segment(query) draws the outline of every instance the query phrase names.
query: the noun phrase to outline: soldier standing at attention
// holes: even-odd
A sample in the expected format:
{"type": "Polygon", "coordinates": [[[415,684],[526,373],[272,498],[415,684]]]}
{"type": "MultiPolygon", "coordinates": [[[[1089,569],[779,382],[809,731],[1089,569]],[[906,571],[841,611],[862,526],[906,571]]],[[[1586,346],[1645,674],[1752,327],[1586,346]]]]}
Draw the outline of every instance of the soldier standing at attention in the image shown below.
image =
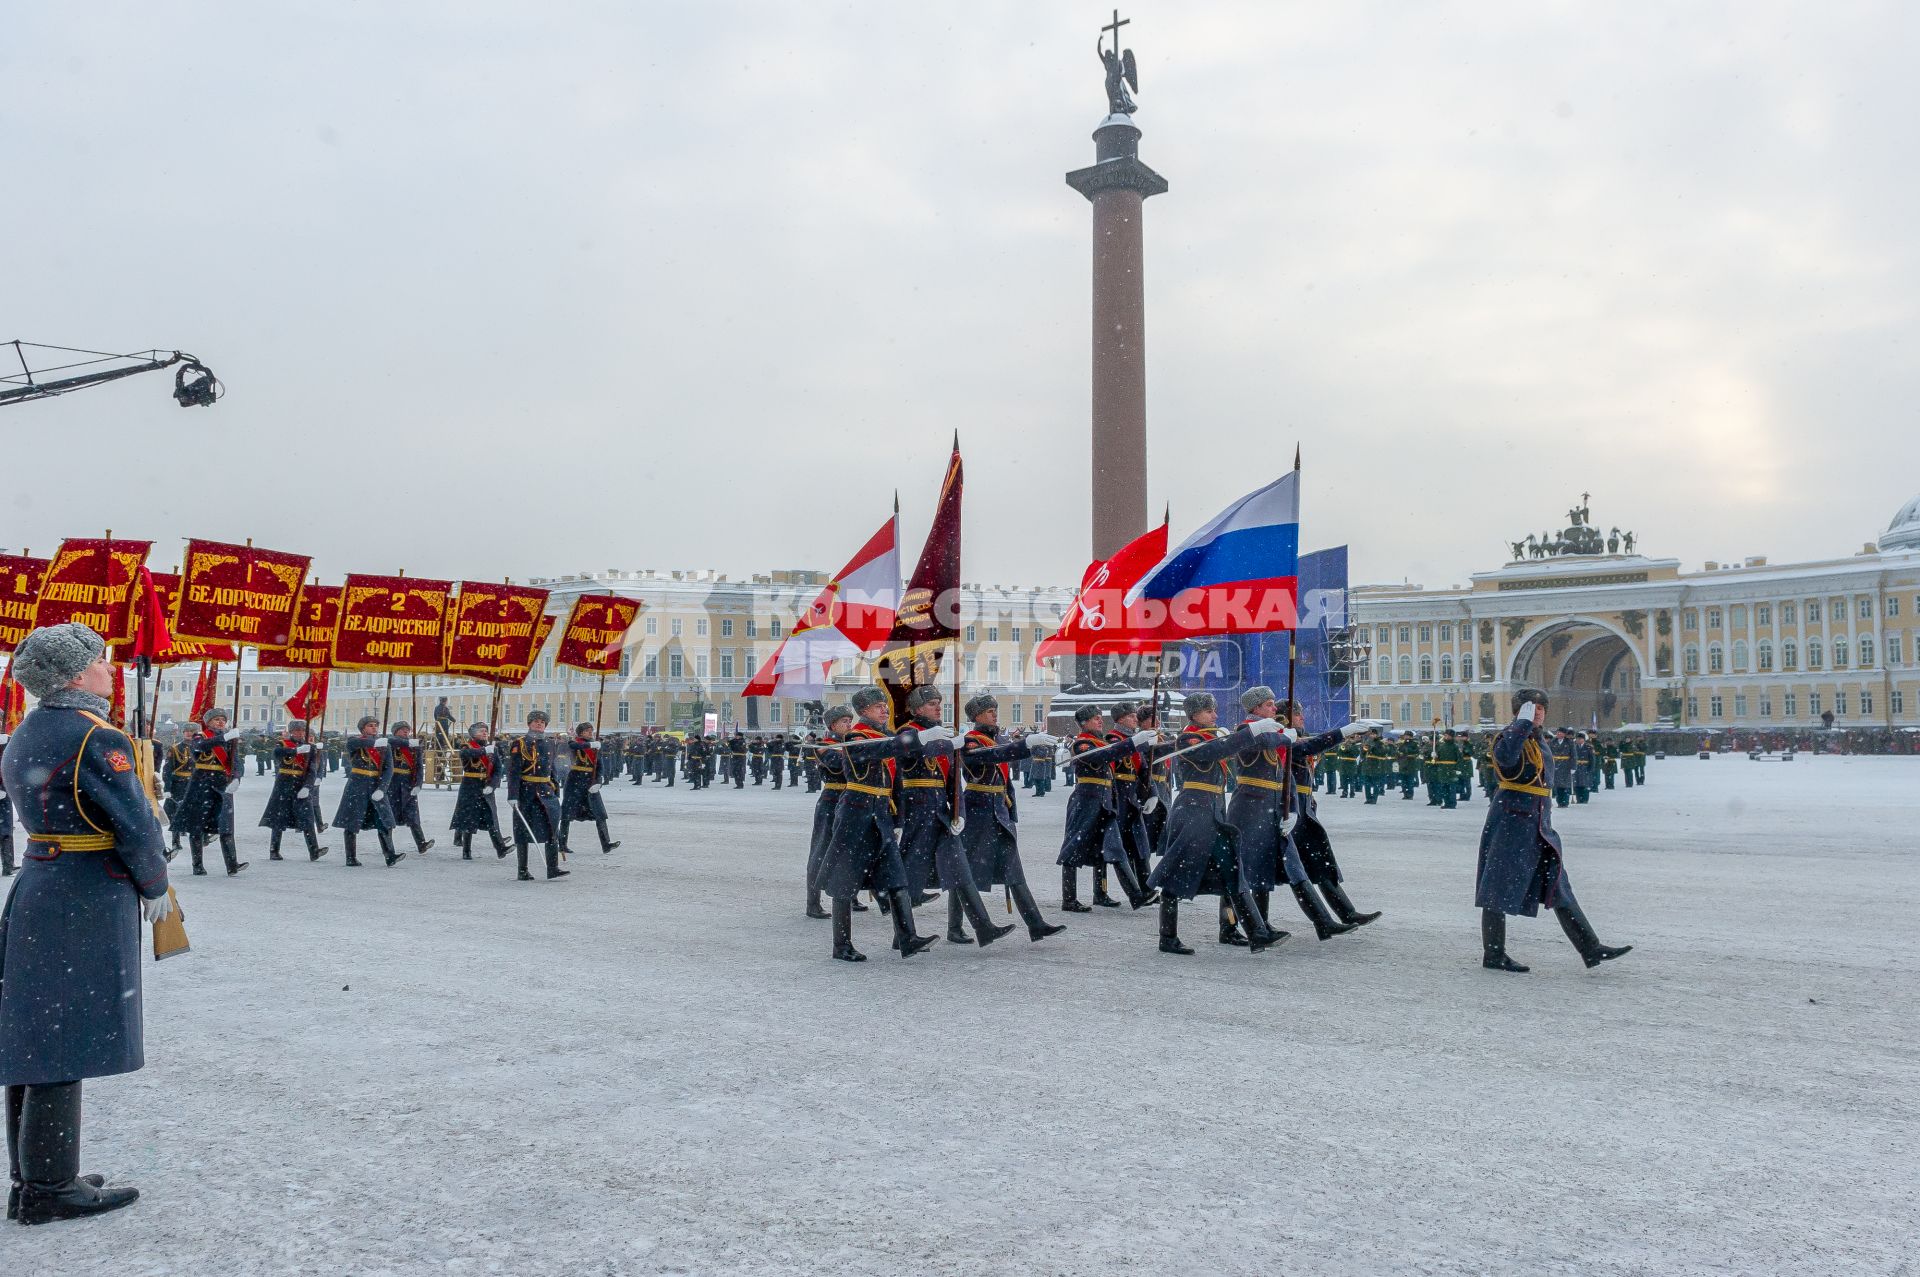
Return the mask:
{"type": "Polygon", "coordinates": [[[543,845],[547,880],[566,876],[571,872],[558,867],[562,844],[559,840],[560,813],[554,776],[555,758],[554,741],[546,735],[549,719],[545,711],[535,710],[528,715],[526,733],[514,744],[509,779],[509,801],[515,805],[515,841],[519,881],[534,880],[528,869],[528,846],[535,842],[543,845]]]}
{"type": "Polygon", "coordinates": [[[749,769],[756,787],[765,781],[766,761],[766,745],[763,739],[756,736],[747,743],[749,769]]]}
{"type": "Polygon", "coordinates": [[[418,791],[424,779],[426,756],[421,742],[413,738],[411,726],[407,721],[397,721],[391,727],[392,786],[389,793],[395,824],[403,824],[409,829],[416,844],[417,854],[423,854],[435,844],[425,837],[418,801],[418,791]]]}
{"type": "Polygon", "coordinates": [[[387,866],[391,867],[402,859],[394,850],[392,831],[396,824],[388,796],[393,779],[393,762],[387,737],[376,735],[381,721],[371,715],[359,719],[358,734],[346,741],[345,754],[347,777],[332,824],[343,831],[346,867],[358,867],[356,835],[364,829],[374,829],[387,866]]]}
{"type": "MultiPolygon", "coordinates": [[[[21,722],[1,760],[5,789],[17,799],[30,846],[0,922],[0,1084],[4,1084],[9,1177],[8,1218],[33,1225],[103,1213],[129,1205],[139,1197],[133,1186],[102,1187],[103,1177],[79,1173],[83,1079],[135,1072],[144,1066],[141,920],[157,921],[171,912],[164,839],[134,765],[135,742],[108,721],[110,692],[118,678],[100,636],[81,624],[35,629],[18,645],[10,674],[39,704],[21,722]]],[[[23,1259],[9,1270],[34,1268],[23,1259]]]]}
{"type": "Polygon", "coordinates": [[[1574,732],[1569,746],[1572,764],[1572,788],[1575,802],[1584,806],[1589,800],[1597,764],[1592,746],[1585,733],[1574,732]]]}
{"type": "Polygon", "coordinates": [[[1395,747],[1397,776],[1403,800],[1412,800],[1417,786],[1421,764],[1421,748],[1418,739],[1410,733],[1403,736],[1395,747]]]}
{"type": "Polygon", "coordinates": [[[1433,774],[1429,785],[1430,793],[1436,796],[1444,809],[1457,809],[1457,788],[1461,759],[1459,746],[1453,729],[1446,729],[1434,746],[1432,770],[1433,774]]]}
{"type": "Polygon", "coordinates": [[[1514,720],[1494,742],[1494,760],[1499,788],[1480,836],[1475,904],[1482,911],[1483,967],[1522,974],[1530,969],[1511,958],[1505,948],[1505,917],[1511,913],[1534,917],[1542,904],[1553,911],[1589,969],[1630,952],[1632,946],[1602,946],[1575,897],[1563,865],[1563,846],[1551,823],[1551,805],[1558,790],[1557,761],[1541,730],[1547,710],[1547,695],[1536,689],[1523,689],[1513,694],[1514,720]]]}
{"type": "Polygon", "coordinates": [[[241,764],[238,746],[239,730],[228,728],[226,710],[214,709],[203,715],[207,732],[193,742],[193,771],[186,794],[179,807],[174,824],[188,835],[194,876],[204,876],[203,853],[208,836],[218,839],[229,877],[248,867],[237,859],[231,793],[239,782],[241,764]]]}
{"type": "Polygon", "coordinates": [[[1567,729],[1563,727],[1555,730],[1550,745],[1551,756],[1553,761],[1552,781],[1553,799],[1558,808],[1568,807],[1573,783],[1572,746],[1567,729]]]}
{"type": "Polygon", "coordinates": [[[270,860],[281,861],[280,847],[284,831],[291,828],[303,833],[311,862],[328,853],[318,842],[314,787],[317,783],[320,756],[308,739],[305,722],[296,720],[289,723],[286,738],[274,747],[276,770],[274,786],[259,824],[271,831],[270,860]]]}
{"type": "Polygon", "coordinates": [[[686,740],[685,755],[686,765],[691,786],[696,790],[704,788],[708,750],[708,744],[705,738],[699,735],[690,735],[686,740]]]}
{"type": "Polygon", "coordinates": [[[456,844],[462,849],[462,859],[472,860],[473,834],[484,831],[489,834],[498,859],[504,858],[510,850],[501,833],[494,797],[499,783],[499,759],[490,740],[490,726],[485,723],[475,723],[469,727],[467,743],[460,749],[461,779],[450,827],[456,833],[456,844]]]}
{"type": "Polygon", "coordinates": [[[610,837],[607,812],[601,792],[603,783],[600,777],[600,752],[591,722],[583,722],[577,725],[572,745],[572,761],[567,775],[561,809],[559,842],[569,853],[568,832],[573,820],[590,820],[596,828],[604,855],[621,845],[610,837]]]}
{"type": "Polygon", "coordinates": [[[435,733],[434,746],[441,749],[452,749],[455,741],[455,715],[446,696],[441,696],[432,711],[435,733]]]}
{"type": "Polygon", "coordinates": [[[742,729],[736,728],[734,734],[729,740],[727,749],[729,774],[737,791],[744,789],[749,750],[747,740],[742,729]]]}
{"type": "Polygon", "coordinates": [[[1615,787],[1615,778],[1619,768],[1621,753],[1617,738],[1608,737],[1604,739],[1599,748],[1599,759],[1604,788],[1612,791],[1615,787]]]}
{"type": "Polygon", "coordinates": [[[1376,731],[1365,735],[1360,762],[1362,785],[1366,804],[1376,804],[1386,788],[1393,765],[1394,756],[1383,736],[1376,731]]]}

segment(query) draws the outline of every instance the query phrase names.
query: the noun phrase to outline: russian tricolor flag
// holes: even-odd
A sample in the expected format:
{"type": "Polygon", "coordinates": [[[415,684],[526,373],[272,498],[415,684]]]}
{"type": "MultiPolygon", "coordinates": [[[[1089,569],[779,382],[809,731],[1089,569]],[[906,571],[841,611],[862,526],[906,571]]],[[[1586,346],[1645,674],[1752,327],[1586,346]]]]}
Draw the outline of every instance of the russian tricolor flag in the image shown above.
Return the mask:
{"type": "Polygon", "coordinates": [[[1292,629],[1297,608],[1299,540],[1299,473],[1297,469],[1236,501],[1173,550],[1126,594],[1128,606],[1144,601],[1165,602],[1181,628],[1204,634],[1292,629]],[[1193,623],[1207,617],[1204,630],[1193,623]],[[1285,624],[1276,623],[1284,612],[1285,624]]]}

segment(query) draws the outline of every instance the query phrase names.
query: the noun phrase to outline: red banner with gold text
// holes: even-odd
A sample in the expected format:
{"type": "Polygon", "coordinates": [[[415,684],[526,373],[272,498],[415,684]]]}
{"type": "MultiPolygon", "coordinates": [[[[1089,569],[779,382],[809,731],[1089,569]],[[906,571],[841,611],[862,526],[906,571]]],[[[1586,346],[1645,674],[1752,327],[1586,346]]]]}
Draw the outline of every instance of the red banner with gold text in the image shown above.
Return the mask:
{"type": "Polygon", "coordinates": [[[539,623],[544,613],[550,591],[532,587],[461,581],[448,633],[445,667],[450,672],[481,673],[531,666],[539,623]]]}
{"type": "Polygon", "coordinates": [[[285,669],[315,671],[328,669],[331,665],[335,634],[338,626],[342,587],[307,585],[302,590],[292,626],[291,641],[284,649],[261,649],[258,654],[259,667],[263,669],[285,669]]]}
{"type": "Polygon", "coordinates": [[[289,642],[299,595],[311,563],[311,557],[235,544],[195,540],[188,544],[172,628],[175,637],[269,648],[285,647],[289,642]]]}
{"type": "Polygon", "coordinates": [[[617,672],[625,639],[642,604],[639,599],[607,594],[582,594],[575,599],[561,641],[555,664],[594,673],[604,674],[617,672]]]}
{"type": "Polygon", "coordinates": [[[24,555],[0,554],[0,651],[11,652],[33,628],[36,607],[49,560],[24,555]]]}
{"type": "Polygon", "coordinates": [[[453,582],[406,577],[348,574],[343,589],[339,626],[335,634],[331,665],[336,669],[426,673],[444,670],[443,644],[453,582]]]}
{"type": "Polygon", "coordinates": [[[110,644],[131,642],[134,634],[133,607],[139,576],[152,542],[90,538],[64,540],[48,566],[32,620],[35,628],[71,622],[85,623],[110,644]]]}

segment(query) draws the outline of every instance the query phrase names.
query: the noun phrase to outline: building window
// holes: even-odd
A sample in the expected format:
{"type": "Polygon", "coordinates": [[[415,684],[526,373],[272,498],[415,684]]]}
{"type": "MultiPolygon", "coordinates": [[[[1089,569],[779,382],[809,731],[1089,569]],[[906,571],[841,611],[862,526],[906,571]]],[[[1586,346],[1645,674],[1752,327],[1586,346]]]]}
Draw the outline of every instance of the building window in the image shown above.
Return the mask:
{"type": "Polygon", "coordinates": [[[1411,701],[1402,701],[1399,707],[1399,718],[1402,723],[1407,723],[1411,721],[1411,701]]]}
{"type": "Polygon", "coordinates": [[[996,657],[989,657],[987,663],[987,681],[991,684],[998,684],[1000,677],[1000,659],[996,657]]]}
{"type": "Polygon", "coordinates": [[[677,617],[670,620],[670,634],[674,637],[680,637],[683,633],[683,620],[677,617]]]}
{"type": "Polygon", "coordinates": [[[1024,702],[1016,700],[1012,703],[1010,708],[1012,725],[1020,725],[1023,721],[1024,702]]]}
{"type": "Polygon", "coordinates": [[[1902,653],[1903,649],[1901,637],[1897,634],[1887,636],[1886,649],[1886,661],[1889,666],[1902,664],[1902,653]]]}
{"type": "Polygon", "coordinates": [[[1466,654],[1461,657],[1460,667],[1461,671],[1461,682],[1474,682],[1475,674],[1475,658],[1470,654],[1466,654]]]}
{"type": "Polygon", "coordinates": [[[1809,639],[1807,643],[1807,668],[1815,671],[1824,667],[1824,659],[1822,643],[1819,639],[1809,639]]]}
{"type": "Polygon", "coordinates": [[[1859,619],[1873,620],[1874,614],[1873,598],[1869,597],[1861,597],[1858,601],[1857,614],[1859,619]]]}
{"type": "Polygon", "coordinates": [[[770,638],[781,638],[782,630],[782,623],[778,617],[774,617],[769,620],[768,631],[770,638]]]}
{"type": "Polygon", "coordinates": [[[1405,654],[1399,658],[1398,666],[1399,681],[1403,683],[1412,683],[1412,665],[1411,658],[1405,654]]]}
{"type": "Polygon", "coordinates": [[[646,617],[645,622],[644,634],[651,636],[657,635],[658,631],[657,618],[653,617],[646,617]]]}
{"type": "Polygon", "coordinates": [[[1743,720],[1747,715],[1748,710],[1746,694],[1736,692],[1734,700],[1734,718],[1743,720]]]}
{"type": "Polygon", "coordinates": [[[1783,698],[1783,705],[1784,715],[1789,718],[1797,716],[1797,694],[1792,692],[1786,692],[1783,698]]]}
{"type": "Polygon", "coordinates": [[[1842,669],[1847,668],[1850,662],[1850,646],[1846,638],[1837,638],[1833,641],[1832,652],[1832,664],[1835,669],[1842,669]]]}
{"type": "Polygon", "coordinates": [[[1885,601],[1886,607],[1886,614],[1889,618],[1900,616],[1900,601],[1899,597],[1889,595],[1885,601]]]}
{"type": "Polygon", "coordinates": [[[1398,628],[1398,642],[1401,644],[1407,644],[1411,642],[1411,626],[1402,624],[1398,628]]]}
{"type": "Polygon", "coordinates": [[[252,707],[242,705],[240,712],[240,720],[243,722],[250,722],[252,718],[252,707]]]}
{"type": "Polygon", "coordinates": [[[1700,654],[1698,646],[1694,644],[1690,644],[1685,647],[1683,655],[1683,669],[1686,674],[1698,674],[1700,670],[1700,654]]]}
{"type": "Polygon", "coordinates": [[[1834,711],[1837,716],[1847,714],[1848,696],[1846,690],[1836,691],[1834,698],[1834,711]]]}
{"type": "Polygon", "coordinates": [[[1898,716],[1905,713],[1904,689],[1895,689],[1890,694],[1890,707],[1893,715],[1898,716]]]}
{"type": "Polygon", "coordinates": [[[1796,624],[1796,605],[1790,601],[1780,604],[1781,624],[1796,624]]]}
{"type": "Polygon", "coordinates": [[[1821,604],[1816,600],[1808,600],[1805,605],[1806,622],[1815,624],[1821,620],[1821,604]]]}
{"type": "Polygon", "coordinates": [[[1769,696],[1763,694],[1759,701],[1759,716],[1763,718],[1770,718],[1772,715],[1772,702],[1769,696]]]}
{"type": "Polygon", "coordinates": [[[734,669],[735,665],[734,653],[730,650],[721,652],[719,656],[719,678],[730,680],[735,677],[734,669]]]}
{"type": "Polygon", "coordinates": [[[629,702],[623,699],[616,705],[616,719],[619,724],[626,724],[630,723],[631,712],[629,702]]]}
{"type": "Polygon", "coordinates": [[[990,625],[987,630],[987,642],[999,642],[999,629],[997,625],[990,625]]]}
{"type": "Polygon", "coordinates": [[[1862,636],[1858,641],[1859,660],[1858,665],[1862,668],[1869,668],[1874,665],[1875,649],[1874,639],[1870,636],[1862,636]]]}
{"type": "Polygon", "coordinates": [[[684,658],[682,653],[678,652],[669,653],[668,664],[669,679],[677,681],[684,679],[684,658]]]}
{"type": "Polygon", "coordinates": [[[1785,640],[1782,644],[1782,668],[1788,671],[1798,669],[1798,653],[1797,644],[1792,640],[1785,640]]]}
{"type": "Polygon", "coordinates": [[[1721,645],[1717,642],[1709,645],[1708,652],[1708,664],[1709,672],[1717,674],[1724,672],[1724,653],[1721,645]]]}
{"type": "Polygon", "coordinates": [[[720,633],[722,637],[732,637],[734,634],[734,622],[732,618],[722,618],[720,624],[720,633]]]}
{"type": "Polygon", "coordinates": [[[1755,609],[1756,625],[1770,625],[1772,621],[1770,604],[1758,604],[1755,609]]]}
{"type": "Polygon", "coordinates": [[[1429,623],[1421,623],[1418,627],[1418,637],[1420,642],[1424,644],[1430,642],[1432,638],[1432,625],[1429,623]]]}
{"type": "Polygon", "coordinates": [[[1382,654],[1378,659],[1378,681],[1384,684],[1391,682],[1391,658],[1382,654]]]}
{"type": "Polygon", "coordinates": [[[1709,629],[1717,630],[1722,628],[1722,612],[1719,607],[1707,608],[1707,624],[1709,629]]]}
{"type": "Polygon", "coordinates": [[[1443,654],[1440,660],[1440,682],[1452,682],[1454,673],[1453,658],[1449,655],[1443,654]]]}
{"type": "Polygon", "coordinates": [[[1846,618],[1846,598],[1835,596],[1828,601],[1828,616],[1832,622],[1838,623],[1846,618]]]}
{"type": "Polygon", "coordinates": [[[1378,643],[1385,644],[1391,642],[1391,627],[1384,625],[1379,625],[1375,636],[1378,643]]]}
{"type": "Polygon", "coordinates": [[[776,725],[782,723],[782,702],[776,699],[771,702],[769,709],[769,723],[776,725]]]}
{"type": "Polygon", "coordinates": [[[696,619],[696,636],[701,637],[705,637],[709,635],[709,623],[707,617],[700,617],[696,619]]]}
{"type": "Polygon", "coordinates": [[[1451,623],[1442,623],[1439,627],[1439,639],[1443,642],[1451,642],[1453,639],[1453,628],[1451,623]]]}
{"type": "Polygon", "coordinates": [[[1745,641],[1736,640],[1732,646],[1733,669],[1737,672],[1745,672],[1748,667],[1748,650],[1745,641]]]}
{"type": "Polygon", "coordinates": [[[745,636],[749,638],[758,638],[758,623],[756,618],[750,616],[746,619],[745,626],[745,636]]]}
{"type": "Polygon", "coordinates": [[[659,659],[657,654],[645,656],[643,663],[642,672],[643,679],[653,681],[659,678],[659,659]]]}
{"type": "Polygon", "coordinates": [[[643,705],[643,722],[648,725],[653,725],[657,723],[657,709],[655,703],[650,699],[643,705]]]}
{"type": "Polygon", "coordinates": [[[1709,699],[1710,718],[1718,719],[1723,716],[1723,704],[1722,697],[1718,694],[1712,694],[1709,699]]]}
{"type": "Polygon", "coordinates": [[[704,681],[709,677],[709,657],[707,652],[696,653],[695,660],[695,677],[704,681]]]}
{"type": "Polygon", "coordinates": [[[1873,714],[1874,710],[1873,696],[1871,690],[1861,690],[1860,695],[1860,712],[1862,716],[1869,716],[1873,714]]]}
{"type": "Polygon", "coordinates": [[[1010,641],[1018,645],[1022,640],[1022,628],[1018,626],[1013,626],[1010,631],[1010,641]]]}
{"type": "Polygon", "coordinates": [[[1770,672],[1773,668],[1773,649],[1770,641],[1762,640],[1756,646],[1757,663],[1756,668],[1761,672],[1770,672]]]}
{"type": "Polygon", "coordinates": [[[1698,700],[1696,696],[1689,695],[1686,699],[1686,712],[1689,720],[1696,720],[1700,717],[1699,713],[1698,700]]]}
{"type": "Polygon", "coordinates": [[[1432,657],[1423,655],[1420,659],[1419,667],[1421,683],[1429,683],[1433,681],[1433,674],[1434,670],[1432,657]]]}
{"type": "Polygon", "coordinates": [[[1685,631],[1697,631],[1699,627],[1698,622],[1698,609],[1689,608],[1682,611],[1682,626],[1685,631]]]}
{"type": "Polygon", "coordinates": [[[1819,717],[1822,712],[1822,698],[1820,692],[1811,692],[1808,697],[1810,716],[1819,717]]]}

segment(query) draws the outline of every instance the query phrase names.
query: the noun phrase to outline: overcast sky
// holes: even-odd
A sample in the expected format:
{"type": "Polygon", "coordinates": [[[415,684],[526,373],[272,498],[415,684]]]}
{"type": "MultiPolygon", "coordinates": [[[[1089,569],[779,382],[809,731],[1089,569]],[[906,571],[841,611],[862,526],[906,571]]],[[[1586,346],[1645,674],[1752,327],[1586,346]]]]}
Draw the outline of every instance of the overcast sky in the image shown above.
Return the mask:
{"type": "MultiPolygon", "coordinates": [[[[0,336],[99,348],[180,347],[206,358],[229,388],[214,409],[176,409],[159,374],[0,412],[1,545],[36,549],[104,527],[153,540],[164,563],[188,534],[311,552],[327,580],[349,570],[514,579],[610,567],[837,568],[902,495],[909,561],[924,530],[953,429],[967,458],[966,577],[987,583],[1077,583],[1088,553],[1089,208],[1061,177],[1088,162],[1104,102],[1093,42],[1108,9],[1071,3],[483,3],[67,4],[23,0],[0,36],[0,336]]],[[[1920,488],[1918,14],[1913,4],[1158,3],[1127,8],[1141,72],[1142,156],[1172,184],[1146,214],[1150,496],[1172,503],[1176,539],[1305,449],[1304,545],[1352,544],[1355,581],[1462,582],[1591,490],[1595,520],[1637,529],[1646,552],[1683,559],[1847,555],[1920,488]]]]}

